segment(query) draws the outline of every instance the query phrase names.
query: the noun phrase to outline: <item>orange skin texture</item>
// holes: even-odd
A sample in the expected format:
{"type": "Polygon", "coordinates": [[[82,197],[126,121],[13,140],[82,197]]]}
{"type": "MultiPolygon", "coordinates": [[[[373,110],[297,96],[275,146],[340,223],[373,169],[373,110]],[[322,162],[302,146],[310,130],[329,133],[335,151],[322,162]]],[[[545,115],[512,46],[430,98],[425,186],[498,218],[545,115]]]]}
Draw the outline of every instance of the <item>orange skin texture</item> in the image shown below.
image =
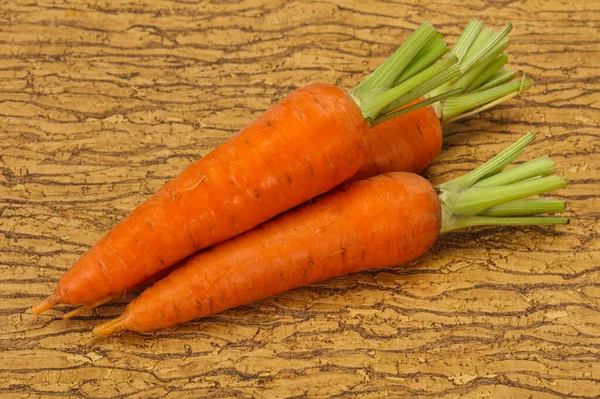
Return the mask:
{"type": "MultiPolygon", "coordinates": [[[[252,123],[170,181],[110,231],[66,272],[59,282],[56,293],[48,298],[45,305],[58,303],[75,304],[92,303],[100,299],[129,291],[150,276],[174,264],[192,253],[243,233],[278,214],[328,191],[355,174],[365,161],[370,144],[370,133],[357,105],[345,92],[335,86],[321,84],[304,87],[291,93],[252,123]]],[[[38,305],[33,312],[46,310],[47,306],[38,305]]]]}
{"type": "Polygon", "coordinates": [[[369,269],[394,266],[412,260],[427,251],[438,237],[441,226],[440,201],[434,188],[423,178],[415,174],[396,172],[353,183],[344,189],[334,190],[313,201],[285,213],[245,233],[194,256],[181,267],[146,290],[128,305],[116,329],[114,322],[107,322],[107,328],[99,327],[94,331],[100,335],[107,335],[118,330],[153,331],[186,322],[322,280],[369,269]]]}
{"type": "MultiPolygon", "coordinates": [[[[380,174],[397,171],[420,173],[434,160],[441,150],[443,137],[441,124],[438,117],[433,108],[428,106],[397,117],[378,125],[371,129],[371,146],[366,160],[358,172],[343,184],[372,177],[380,174]]],[[[128,292],[151,285],[169,273],[158,272],[128,292]]],[[[182,262],[169,268],[169,272],[178,267],[182,262]]],[[[407,106],[422,100],[418,99],[407,106]]],[[[117,298],[123,296],[118,294],[117,298]]]]}
{"type": "Polygon", "coordinates": [[[371,147],[367,159],[358,172],[349,181],[362,180],[380,174],[396,171],[419,173],[423,172],[437,156],[441,150],[443,137],[441,122],[432,107],[426,106],[381,123],[371,129],[371,147]]]}

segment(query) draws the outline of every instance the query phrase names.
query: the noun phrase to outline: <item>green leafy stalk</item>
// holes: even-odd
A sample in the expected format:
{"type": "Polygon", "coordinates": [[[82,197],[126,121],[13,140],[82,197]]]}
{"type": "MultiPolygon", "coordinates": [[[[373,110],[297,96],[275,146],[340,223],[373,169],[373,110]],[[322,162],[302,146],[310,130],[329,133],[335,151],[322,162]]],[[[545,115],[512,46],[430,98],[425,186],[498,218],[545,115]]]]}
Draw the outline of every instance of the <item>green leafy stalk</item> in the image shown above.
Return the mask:
{"type": "Polygon", "coordinates": [[[521,156],[524,150],[529,144],[535,140],[535,133],[529,132],[507,148],[479,167],[468,173],[460,177],[440,185],[439,188],[446,190],[459,190],[470,187],[479,181],[491,175],[499,173],[508,165],[521,156]]]}
{"type": "Polygon", "coordinates": [[[481,86],[505,66],[508,61],[508,54],[501,54],[493,61],[482,70],[479,74],[475,76],[466,88],[467,91],[470,91],[481,86]]]}
{"type": "Polygon", "coordinates": [[[472,46],[473,43],[480,33],[483,27],[483,22],[476,20],[472,20],[463,31],[456,42],[454,47],[450,50],[450,54],[455,55],[462,61],[465,56],[467,52],[472,46]]]}
{"type": "Polygon", "coordinates": [[[539,176],[545,176],[552,175],[556,171],[554,162],[549,157],[540,157],[517,166],[511,169],[494,175],[478,182],[471,187],[489,187],[500,186],[510,184],[539,176]]]}
{"type": "MultiPolygon", "coordinates": [[[[418,98],[424,94],[439,86],[440,82],[445,82],[460,75],[460,70],[458,64],[458,59],[454,56],[449,56],[421,73],[393,88],[388,91],[385,96],[382,92],[376,94],[382,99],[387,95],[396,99],[390,103],[387,103],[383,111],[384,114],[395,110],[401,106],[410,102],[418,98]],[[399,96],[400,92],[406,93],[399,96]]],[[[375,100],[372,105],[376,105],[375,100]]],[[[378,114],[382,111],[380,108],[378,114]]]]}
{"type": "Polygon", "coordinates": [[[402,72],[395,82],[393,86],[396,86],[432,65],[448,52],[448,47],[441,37],[437,37],[431,44],[422,50],[402,72]]]}
{"type": "MultiPolygon", "coordinates": [[[[448,48],[442,40],[442,35],[435,30],[430,24],[424,23],[410,36],[400,48],[369,76],[353,89],[348,92],[359,107],[367,123],[371,124],[389,104],[394,103],[399,107],[403,107],[412,101],[421,97],[434,88],[456,78],[460,73],[457,65],[458,61],[453,55],[437,63],[438,59],[448,52],[448,48]]],[[[424,106],[428,103],[423,102],[416,104],[416,108],[424,106]]]]}
{"type": "MultiPolygon", "coordinates": [[[[453,84],[453,88],[457,88],[460,87],[465,89],[465,91],[472,90],[473,87],[477,87],[480,86],[474,83],[481,78],[484,77],[488,67],[490,67],[499,56],[502,57],[500,54],[509,46],[509,42],[508,41],[501,43],[503,47],[495,48],[484,56],[481,61],[468,71],[463,73],[461,77],[453,84]]],[[[504,55],[507,61],[508,56],[504,55]]],[[[503,66],[505,65],[500,65],[498,69],[503,66]]]]}
{"type": "Polygon", "coordinates": [[[504,186],[476,187],[470,188],[455,194],[447,203],[455,215],[460,216],[469,216],[476,215],[494,206],[510,201],[524,198],[548,192],[566,187],[568,183],[565,178],[557,176],[549,176],[526,181],[522,181],[504,186]]]}
{"type": "Polygon", "coordinates": [[[457,219],[447,223],[441,230],[443,232],[469,227],[482,226],[496,226],[509,225],[514,226],[537,225],[563,225],[569,223],[569,219],[565,217],[500,217],[478,216],[471,216],[473,217],[457,219]]]}
{"type": "Polygon", "coordinates": [[[566,202],[561,200],[547,199],[519,199],[495,206],[485,211],[480,215],[498,217],[513,216],[521,216],[534,215],[542,213],[556,213],[564,211],[566,207],[566,202]]]}
{"type": "Polygon", "coordinates": [[[456,57],[451,56],[423,71],[397,86],[390,89],[374,89],[369,91],[363,92],[360,98],[361,110],[366,120],[374,120],[389,104],[394,103],[397,108],[418,98],[440,83],[440,81],[446,81],[459,75],[458,61],[456,57]]]}
{"type": "MultiPolygon", "coordinates": [[[[467,60],[466,55],[469,50],[472,50],[475,42],[480,36],[483,26],[483,22],[476,20],[472,20],[463,31],[455,44],[450,50],[449,54],[457,57],[461,66],[461,73],[463,72],[462,67],[467,60]]],[[[452,89],[453,81],[449,81],[433,90],[426,96],[430,97],[434,97],[440,94],[448,91],[452,89]]]]}
{"type": "Polygon", "coordinates": [[[443,41],[441,35],[427,22],[418,27],[400,48],[375,71],[349,93],[360,108],[367,123],[372,126],[399,115],[430,104],[443,123],[449,123],[485,110],[508,100],[530,87],[532,82],[524,78],[518,81],[513,81],[516,75],[505,68],[508,58],[503,52],[510,44],[509,33],[512,28],[512,24],[507,24],[499,33],[485,28],[480,21],[474,20],[469,23],[458,39],[455,46],[449,50],[443,41]],[[407,105],[415,100],[420,100],[408,107],[407,105]]]}
{"type": "Polygon", "coordinates": [[[490,108],[515,96],[521,92],[531,87],[531,81],[525,78],[521,80],[507,83],[482,91],[478,91],[449,98],[445,100],[442,106],[442,119],[444,123],[449,123],[463,118],[490,108]]]}
{"type": "Polygon", "coordinates": [[[519,157],[535,137],[533,133],[529,133],[478,168],[458,178],[437,187],[443,210],[442,232],[471,226],[492,225],[522,225],[563,224],[568,222],[568,218],[528,217],[524,216],[550,212],[558,212],[564,210],[565,205],[564,201],[544,200],[526,200],[525,198],[567,187],[568,183],[565,178],[557,176],[547,176],[555,172],[554,164],[550,159],[543,157],[535,159],[503,172],[504,168],[519,157]]]}
{"type": "MultiPolygon", "coordinates": [[[[458,78],[439,85],[423,97],[428,98],[460,88],[461,92],[448,97],[444,100],[432,106],[443,123],[449,123],[483,111],[506,101],[532,86],[531,82],[526,79],[509,84],[517,75],[509,71],[504,66],[509,58],[503,52],[510,44],[509,34],[512,28],[512,24],[508,24],[499,32],[494,32],[489,29],[484,29],[481,21],[471,21],[448,54],[458,56],[461,70],[461,74],[458,78]]],[[[389,106],[384,112],[389,110],[389,106]]]]}
{"type": "Polygon", "coordinates": [[[496,72],[493,76],[480,86],[476,89],[473,90],[477,91],[483,91],[503,84],[512,81],[516,77],[516,73],[509,70],[505,68],[501,68],[498,72],[496,72]]]}
{"type": "Polygon", "coordinates": [[[465,72],[476,65],[498,46],[502,47],[504,42],[507,40],[508,35],[512,29],[512,24],[509,23],[504,27],[502,31],[496,34],[493,33],[483,39],[482,44],[473,46],[474,50],[472,54],[469,51],[465,57],[465,62],[461,64],[461,67],[465,72]]]}
{"type": "Polygon", "coordinates": [[[430,23],[425,22],[418,27],[401,46],[372,73],[351,91],[352,93],[380,88],[387,88],[392,87],[397,78],[403,71],[424,48],[434,39],[441,36],[430,23]]]}
{"type": "Polygon", "coordinates": [[[388,120],[413,111],[428,105],[432,105],[461,91],[461,89],[457,89],[446,93],[444,93],[434,97],[425,99],[417,103],[403,108],[397,109],[390,113],[380,115],[376,119],[369,123],[370,127],[372,127],[388,120]]]}
{"type": "Polygon", "coordinates": [[[464,56],[461,60],[461,65],[466,72],[468,63],[472,63],[481,52],[491,41],[495,36],[494,32],[490,29],[482,29],[477,36],[473,41],[471,46],[467,50],[464,56]]]}

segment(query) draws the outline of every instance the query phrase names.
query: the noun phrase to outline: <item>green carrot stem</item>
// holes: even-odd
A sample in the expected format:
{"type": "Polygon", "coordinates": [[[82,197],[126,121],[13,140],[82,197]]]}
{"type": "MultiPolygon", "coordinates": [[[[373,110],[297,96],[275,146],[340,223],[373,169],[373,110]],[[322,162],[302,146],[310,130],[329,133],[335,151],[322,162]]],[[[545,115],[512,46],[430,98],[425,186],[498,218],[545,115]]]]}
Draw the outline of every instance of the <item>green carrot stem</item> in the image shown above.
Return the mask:
{"type": "MultiPolygon", "coordinates": [[[[458,69],[456,57],[449,57],[442,61],[435,63],[448,49],[441,39],[441,35],[429,23],[424,23],[410,36],[400,48],[369,76],[348,93],[360,108],[365,120],[370,123],[377,118],[384,108],[393,102],[400,108],[417,98],[421,97],[433,88],[457,77],[461,73],[458,69]],[[403,81],[397,85],[394,84],[399,78],[403,81]]],[[[421,104],[415,108],[425,106],[421,104]]]]}
{"type": "Polygon", "coordinates": [[[513,226],[540,225],[563,225],[569,223],[569,219],[565,217],[498,217],[476,216],[470,216],[472,217],[453,219],[448,220],[443,219],[442,224],[441,233],[463,228],[479,226],[504,226],[509,225],[513,226]]]}
{"type": "Polygon", "coordinates": [[[502,68],[487,81],[477,88],[476,91],[483,91],[500,85],[512,81],[516,77],[516,73],[509,70],[505,68],[502,68]]]}
{"type": "Polygon", "coordinates": [[[388,105],[394,103],[395,105],[392,110],[408,103],[422,96],[436,86],[455,77],[459,76],[460,72],[458,65],[458,59],[454,56],[450,56],[423,71],[397,86],[390,89],[375,89],[361,93],[359,103],[362,112],[366,119],[374,120],[388,105]]]}
{"type": "Polygon", "coordinates": [[[463,91],[460,89],[456,89],[442,94],[435,96],[437,97],[428,98],[416,104],[396,110],[390,113],[384,114],[380,114],[377,118],[372,121],[367,121],[369,126],[369,127],[373,127],[388,120],[413,111],[419,108],[430,105],[434,104],[457,93],[463,91]]]}
{"type": "Polygon", "coordinates": [[[564,211],[566,207],[566,202],[561,200],[547,199],[520,199],[501,204],[491,208],[480,214],[483,216],[503,217],[510,216],[521,216],[534,215],[542,213],[556,213],[564,211]]]}
{"type": "Polygon", "coordinates": [[[477,51],[471,56],[469,51],[465,57],[466,61],[461,66],[464,73],[480,62],[482,58],[483,58],[498,45],[505,40],[512,29],[512,24],[510,23],[504,27],[502,31],[497,34],[493,34],[491,40],[486,39],[485,44],[480,49],[476,47],[477,51]]]}
{"type": "Polygon", "coordinates": [[[444,55],[448,52],[448,47],[444,41],[440,37],[436,37],[432,43],[422,50],[402,72],[395,82],[393,86],[396,86],[414,76],[432,65],[444,55]]]}
{"type": "Polygon", "coordinates": [[[443,123],[449,123],[485,110],[508,100],[531,86],[531,82],[524,78],[520,81],[509,82],[516,76],[503,68],[509,58],[501,52],[510,44],[508,35],[513,25],[507,24],[501,32],[495,32],[484,28],[481,22],[476,20],[469,23],[458,39],[456,44],[450,51],[434,28],[427,23],[422,24],[391,57],[361,83],[349,92],[360,108],[363,115],[368,124],[373,125],[409,111],[394,112],[404,108],[413,110],[430,104],[443,123]],[[444,99],[436,102],[422,101],[408,108],[404,106],[420,97],[427,99],[444,99]],[[440,58],[449,51],[448,56],[440,58]]]}
{"type": "MultiPolygon", "coordinates": [[[[429,68],[420,74],[404,82],[392,89],[389,89],[388,95],[396,99],[389,103],[381,110],[377,113],[387,113],[393,111],[406,104],[422,96],[441,84],[461,75],[458,63],[458,59],[454,56],[449,56],[435,65],[429,68]],[[396,92],[401,91],[406,93],[398,97],[396,92]],[[409,87],[414,84],[414,87],[409,87]]],[[[381,97],[381,92],[376,94],[381,97]]]]}
{"type": "Polygon", "coordinates": [[[531,82],[527,79],[515,81],[498,86],[487,90],[474,92],[460,95],[455,97],[451,97],[444,101],[442,109],[442,118],[444,123],[448,123],[488,108],[487,104],[497,105],[499,100],[505,101],[519,93],[531,87],[531,82]]]}
{"type": "Polygon", "coordinates": [[[488,57],[478,66],[477,66],[464,75],[468,77],[461,82],[464,86],[466,92],[470,92],[480,86],[485,82],[506,64],[508,60],[508,54],[502,54],[490,53],[490,57],[488,57]]]}
{"type": "Polygon", "coordinates": [[[492,30],[488,29],[482,29],[475,38],[467,51],[464,56],[461,60],[461,66],[463,69],[463,71],[466,71],[467,62],[468,63],[476,57],[496,36],[496,35],[492,30]]]}
{"type": "Polygon", "coordinates": [[[471,187],[485,187],[500,186],[509,184],[540,176],[547,176],[552,174],[556,171],[554,162],[549,157],[540,157],[517,166],[509,170],[501,172],[483,180],[477,182],[471,187]]]}
{"type": "Polygon", "coordinates": [[[529,132],[507,148],[482,165],[470,172],[460,177],[440,185],[439,188],[445,190],[458,190],[470,187],[480,180],[486,177],[499,172],[519,157],[523,152],[524,148],[528,145],[535,139],[535,135],[533,132],[529,132]]]}
{"type": "Polygon", "coordinates": [[[414,31],[398,49],[373,72],[351,91],[357,92],[379,88],[387,88],[391,87],[398,77],[406,67],[427,45],[433,38],[441,36],[430,23],[424,22],[414,31]]]}
{"type": "Polygon", "coordinates": [[[464,216],[469,216],[478,214],[489,208],[502,203],[548,192],[566,187],[568,183],[565,178],[557,176],[549,176],[540,178],[524,181],[502,186],[486,187],[475,187],[466,189],[456,194],[446,203],[455,215],[464,216]]]}
{"type": "Polygon", "coordinates": [[[467,52],[472,45],[475,39],[477,38],[483,27],[483,22],[476,20],[472,20],[463,31],[457,40],[454,47],[450,51],[450,55],[456,55],[461,62],[462,63],[464,57],[467,52]]]}
{"type": "Polygon", "coordinates": [[[480,21],[472,21],[463,32],[457,41],[455,46],[450,49],[449,55],[456,55],[459,59],[461,70],[461,76],[451,81],[441,84],[425,95],[425,97],[435,97],[442,93],[446,93],[453,89],[462,88],[463,92],[450,97],[433,106],[436,113],[445,124],[483,111],[504,102],[530,87],[531,83],[527,80],[507,86],[503,86],[515,78],[514,74],[507,72],[497,76],[499,69],[505,71],[503,67],[507,60],[507,56],[501,53],[510,45],[509,33],[512,28],[512,24],[508,24],[499,32],[494,32],[488,29],[483,29],[480,21]],[[481,95],[474,95],[480,91],[481,95]],[[478,88],[484,85],[484,89],[478,88]]]}
{"type": "Polygon", "coordinates": [[[536,135],[529,133],[484,164],[471,172],[437,187],[442,206],[442,232],[472,226],[486,225],[543,224],[560,224],[568,222],[567,218],[523,217],[527,215],[549,212],[558,212],[564,210],[565,205],[564,201],[544,200],[524,200],[526,198],[566,187],[568,183],[565,178],[557,176],[536,177],[554,173],[554,163],[549,159],[544,157],[538,158],[503,172],[501,170],[521,155],[527,145],[531,143],[536,135]]]}
{"type": "Polygon", "coordinates": [[[499,71],[505,66],[508,61],[508,54],[500,54],[488,65],[476,76],[474,78],[468,86],[466,90],[468,91],[472,91],[478,88],[488,81],[499,71]]]}
{"type": "MultiPolygon", "coordinates": [[[[455,55],[459,59],[459,63],[461,66],[461,74],[463,71],[462,66],[467,60],[466,54],[470,51],[473,51],[474,44],[477,39],[481,40],[481,35],[483,24],[477,20],[472,20],[462,32],[454,46],[450,50],[449,55],[455,55]]],[[[441,93],[447,92],[452,90],[453,82],[449,81],[439,86],[430,92],[427,96],[434,97],[441,93]]],[[[478,47],[479,50],[485,43],[481,43],[478,47]]],[[[486,31],[491,33],[488,29],[486,31]]]]}

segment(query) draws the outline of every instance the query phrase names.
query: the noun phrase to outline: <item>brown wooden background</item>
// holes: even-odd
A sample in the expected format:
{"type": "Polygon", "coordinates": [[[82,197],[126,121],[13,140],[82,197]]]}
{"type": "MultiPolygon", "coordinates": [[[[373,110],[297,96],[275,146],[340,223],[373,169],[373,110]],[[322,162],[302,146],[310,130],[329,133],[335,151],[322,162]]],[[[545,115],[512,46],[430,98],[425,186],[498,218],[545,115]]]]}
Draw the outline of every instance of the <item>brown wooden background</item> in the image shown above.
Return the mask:
{"type": "Polygon", "coordinates": [[[0,2],[0,398],[77,397],[85,398],[200,397],[236,398],[313,397],[356,398],[403,397],[469,398],[600,398],[600,185],[599,2],[554,0],[480,1],[463,0],[378,2],[365,0],[337,2],[279,1],[94,1],[29,0],[0,2]],[[444,152],[427,173],[438,183],[480,163],[530,129],[540,134],[527,156],[551,155],[573,185],[556,196],[569,200],[570,226],[551,228],[488,228],[444,236],[429,253],[410,266],[339,278],[150,336],[127,333],[110,339],[94,339],[89,330],[101,320],[118,315],[122,305],[103,306],[96,314],[62,322],[57,310],[36,318],[24,311],[52,291],[60,274],[110,227],[167,180],[249,122],[285,93],[311,82],[334,82],[348,89],[389,54],[418,24],[427,19],[447,34],[450,43],[471,18],[479,18],[497,28],[509,20],[514,24],[511,64],[527,73],[537,83],[528,94],[480,116],[447,126],[444,152]]]}

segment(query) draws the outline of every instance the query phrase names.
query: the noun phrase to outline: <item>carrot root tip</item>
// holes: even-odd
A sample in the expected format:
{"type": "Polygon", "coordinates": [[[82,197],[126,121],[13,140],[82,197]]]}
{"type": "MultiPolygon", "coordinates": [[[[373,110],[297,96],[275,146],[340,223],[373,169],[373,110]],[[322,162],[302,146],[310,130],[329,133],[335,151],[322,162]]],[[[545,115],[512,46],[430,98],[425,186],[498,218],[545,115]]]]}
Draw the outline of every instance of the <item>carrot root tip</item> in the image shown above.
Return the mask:
{"type": "Polygon", "coordinates": [[[67,313],[62,316],[62,319],[66,320],[78,315],[88,310],[90,308],[86,305],[82,306],[81,306],[67,313]]]}
{"type": "Polygon", "coordinates": [[[110,295],[106,297],[99,300],[95,302],[81,306],[63,315],[61,319],[69,319],[80,314],[88,311],[105,304],[111,301],[120,297],[122,295],[110,295]]]}
{"type": "Polygon", "coordinates": [[[56,305],[59,301],[60,300],[59,296],[55,293],[51,295],[50,295],[39,304],[35,306],[30,309],[31,311],[34,315],[38,315],[50,309],[56,305]]]}
{"type": "Polygon", "coordinates": [[[110,320],[104,323],[99,325],[93,329],[92,333],[99,337],[107,337],[113,334],[124,330],[124,322],[127,316],[121,315],[120,317],[110,320]]]}

